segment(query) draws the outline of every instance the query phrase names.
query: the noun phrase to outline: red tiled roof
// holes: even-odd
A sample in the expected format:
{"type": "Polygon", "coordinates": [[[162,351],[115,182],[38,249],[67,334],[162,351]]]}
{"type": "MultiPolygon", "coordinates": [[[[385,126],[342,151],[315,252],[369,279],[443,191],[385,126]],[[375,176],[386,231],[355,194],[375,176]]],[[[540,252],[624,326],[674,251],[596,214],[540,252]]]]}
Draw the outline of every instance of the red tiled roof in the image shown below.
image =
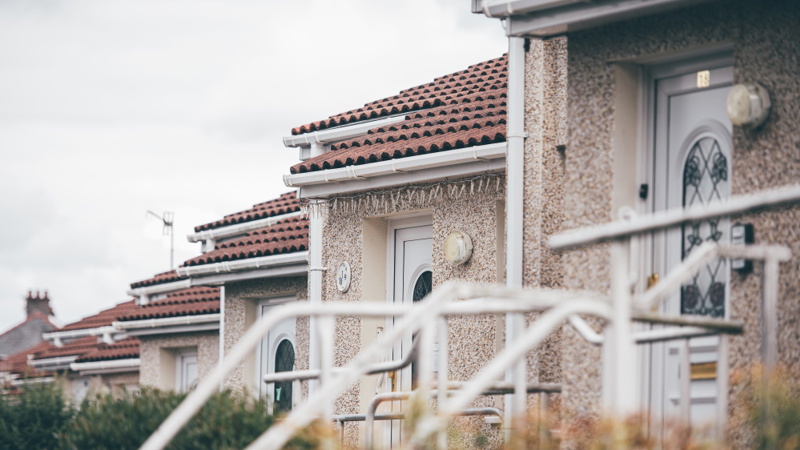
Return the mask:
{"type": "Polygon", "coordinates": [[[292,217],[280,221],[271,226],[251,231],[243,237],[217,243],[214,250],[186,261],[183,266],[191,266],[259,257],[308,250],[308,220],[304,217],[292,217]]]}
{"type": "Polygon", "coordinates": [[[47,372],[36,371],[28,365],[28,355],[30,355],[42,352],[48,349],[52,344],[47,341],[42,341],[34,346],[10,356],[4,360],[0,360],[0,372],[7,372],[32,377],[36,377],[48,375],[47,372]]]}
{"type": "Polygon", "coordinates": [[[73,323],[67,325],[58,331],[67,331],[81,329],[94,328],[111,325],[114,320],[118,317],[136,309],[137,307],[134,300],[130,300],[125,302],[118,304],[111,308],[102,311],[97,314],[90,316],[73,323]]]}
{"type": "Polygon", "coordinates": [[[397,96],[368,104],[359,115],[349,112],[331,119],[295,129],[299,133],[336,125],[346,118],[346,123],[394,114],[388,107],[397,108],[402,105],[402,112],[409,111],[404,120],[390,125],[372,129],[364,136],[332,145],[330,151],[292,166],[291,173],[300,173],[368,163],[506,141],[507,60],[504,56],[487,62],[475,65],[464,71],[438,78],[432,83],[403,91],[397,96]],[[421,99],[426,99],[427,103],[420,103],[421,99]]]}
{"type": "Polygon", "coordinates": [[[195,227],[195,231],[198,232],[222,227],[235,224],[246,222],[293,212],[301,210],[295,192],[289,192],[281,195],[278,199],[272,200],[254,205],[252,208],[224,216],[224,218],[213,222],[195,227]]]}
{"type": "Polygon", "coordinates": [[[138,358],[140,354],[139,347],[139,338],[131,337],[111,344],[99,343],[96,348],[84,354],[77,359],[76,362],[104,361],[122,359],[138,358]]]}
{"type": "Polygon", "coordinates": [[[148,286],[160,284],[179,280],[181,279],[177,274],[175,270],[171,270],[171,271],[160,273],[149,279],[135,282],[130,285],[132,289],[148,286]]]}
{"type": "Polygon", "coordinates": [[[473,65],[466,69],[455,73],[435,78],[433,82],[404,90],[394,96],[368,103],[363,107],[333,116],[327,119],[315,122],[292,129],[292,134],[296,135],[365,120],[370,120],[397,114],[406,113],[450,104],[452,100],[479,92],[485,92],[497,89],[498,83],[505,89],[507,73],[507,57],[504,55],[498,58],[473,65]]]}
{"type": "Polygon", "coordinates": [[[84,336],[68,342],[61,347],[58,347],[52,344],[43,350],[35,353],[33,359],[37,360],[70,356],[80,356],[96,348],[98,344],[98,336],[84,336]]]}
{"type": "Polygon", "coordinates": [[[141,306],[118,317],[118,321],[128,321],[204,314],[220,313],[220,290],[216,287],[193,287],[168,294],[166,298],[141,306]]]}

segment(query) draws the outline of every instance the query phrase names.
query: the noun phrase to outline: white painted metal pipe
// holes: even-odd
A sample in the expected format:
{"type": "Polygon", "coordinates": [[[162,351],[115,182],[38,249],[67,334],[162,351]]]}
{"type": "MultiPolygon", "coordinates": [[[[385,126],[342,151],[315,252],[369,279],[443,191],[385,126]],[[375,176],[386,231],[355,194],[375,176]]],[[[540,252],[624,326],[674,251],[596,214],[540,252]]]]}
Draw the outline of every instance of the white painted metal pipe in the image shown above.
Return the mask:
{"type": "MultiPolygon", "coordinates": [[[[524,211],[524,163],[525,123],[524,119],[525,61],[524,38],[512,37],[509,40],[508,67],[508,105],[506,175],[507,186],[506,199],[506,287],[518,290],[523,285],[524,211]]],[[[512,428],[521,426],[527,406],[527,397],[524,387],[527,381],[527,369],[525,360],[521,360],[505,374],[506,379],[514,383],[517,388],[514,394],[505,398],[506,406],[506,425],[512,428]]],[[[508,313],[506,317],[506,346],[515,340],[525,327],[525,315],[517,313],[508,313]]]]}

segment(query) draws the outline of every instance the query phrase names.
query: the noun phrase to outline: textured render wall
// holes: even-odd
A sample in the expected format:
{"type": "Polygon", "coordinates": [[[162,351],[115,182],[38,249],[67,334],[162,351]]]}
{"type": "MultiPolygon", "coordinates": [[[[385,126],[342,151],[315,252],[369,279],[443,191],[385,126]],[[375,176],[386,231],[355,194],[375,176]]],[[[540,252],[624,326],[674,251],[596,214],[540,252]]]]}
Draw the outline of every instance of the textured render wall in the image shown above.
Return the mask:
{"type": "MultiPolygon", "coordinates": [[[[497,283],[497,217],[498,200],[504,200],[504,177],[500,176],[484,180],[476,180],[473,185],[468,183],[416,189],[388,195],[374,194],[364,198],[342,199],[330,203],[323,231],[323,265],[329,269],[323,278],[323,301],[362,301],[365,282],[382,283],[386,280],[364,280],[362,263],[364,219],[377,217],[398,218],[411,213],[428,212],[433,216],[433,287],[449,280],[489,283],[497,283]],[[472,257],[466,265],[454,267],[445,261],[443,255],[443,240],[453,229],[460,229],[471,236],[474,248],[472,257]],[[351,265],[352,283],[346,294],[338,292],[333,271],[344,260],[351,265]]],[[[454,380],[464,380],[472,375],[495,354],[497,333],[502,331],[503,325],[493,316],[454,318],[450,320],[450,377],[454,380]]],[[[336,328],[335,365],[344,365],[354,357],[365,343],[361,343],[362,323],[357,317],[338,320],[336,328]]],[[[360,413],[360,386],[356,383],[336,401],[336,414],[360,413]]],[[[489,427],[480,420],[458,421],[470,430],[480,429],[490,435],[489,427]]],[[[347,426],[346,440],[353,446],[358,442],[358,424],[347,426]]],[[[476,403],[481,406],[496,406],[493,398],[482,398],[476,403]]],[[[365,299],[365,301],[384,301],[385,293],[381,299],[365,299]]],[[[453,442],[456,448],[466,443],[453,442]]]]}
{"type": "Polygon", "coordinates": [[[198,354],[198,379],[202,380],[218,363],[219,346],[219,334],[216,330],[207,332],[185,333],[172,335],[152,336],[140,336],[140,385],[156,387],[163,389],[174,389],[174,380],[166,385],[162,384],[162,374],[174,372],[174,367],[163,367],[161,356],[161,349],[179,349],[189,347],[196,347],[198,354]]]}
{"type": "MultiPolygon", "coordinates": [[[[523,277],[525,287],[560,288],[563,278],[562,255],[548,251],[545,241],[552,235],[560,231],[563,222],[564,174],[564,149],[566,142],[566,92],[567,70],[567,42],[565,37],[546,41],[538,40],[529,41],[525,61],[525,130],[528,136],[525,141],[524,172],[524,236],[523,277]]],[[[559,348],[563,335],[558,331],[528,356],[528,367],[529,377],[532,381],[549,382],[560,382],[562,368],[559,348]]],[[[536,315],[530,315],[529,320],[535,319],[536,315]]]]}
{"type": "MultiPolygon", "coordinates": [[[[257,279],[227,284],[225,288],[224,339],[224,354],[228,354],[233,346],[246,331],[250,324],[247,323],[246,312],[248,303],[253,304],[259,300],[284,296],[295,296],[298,301],[307,301],[307,276],[288,277],[257,279]]],[[[296,370],[303,370],[308,368],[308,353],[309,323],[308,318],[298,318],[296,326],[296,333],[295,364],[296,370]]],[[[255,388],[255,370],[245,370],[245,364],[241,364],[237,369],[231,371],[225,381],[225,386],[236,390],[244,388],[251,390],[255,388]]],[[[307,388],[304,382],[302,389],[305,398],[307,388]]],[[[255,360],[255,349],[253,353],[255,360]]]]}
{"type": "MultiPolygon", "coordinates": [[[[729,1],[691,8],[655,17],[644,18],[569,35],[568,119],[569,131],[566,159],[565,229],[610,221],[614,157],[612,137],[615,110],[613,66],[608,62],[679,53],[707,46],[733,44],[735,82],[758,81],[772,93],[773,111],[764,128],[754,131],[734,130],[732,188],[734,195],[796,182],[800,173],[800,141],[796,129],[800,119],[800,37],[800,7],[797,3],[769,1],[765,2],[729,1]]],[[[746,320],[746,335],[730,338],[730,365],[729,434],[736,447],[749,448],[751,435],[742,422],[742,375],[752,363],[758,361],[760,349],[760,267],[751,275],[732,274],[731,317],[746,320]]],[[[800,372],[800,339],[797,322],[800,317],[800,267],[797,256],[781,267],[779,316],[780,320],[779,361],[796,377],[800,372]]],[[[570,406],[579,410],[595,411],[599,394],[599,352],[577,342],[567,346],[565,375],[570,406]]],[[[608,292],[608,248],[569,252],[565,257],[565,285],[572,288],[588,288],[608,292]]],[[[788,244],[795,255],[800,254],[797,223],[800,215],[796,209],[738,219],[755,225],[757,242],[788,244]]]]}

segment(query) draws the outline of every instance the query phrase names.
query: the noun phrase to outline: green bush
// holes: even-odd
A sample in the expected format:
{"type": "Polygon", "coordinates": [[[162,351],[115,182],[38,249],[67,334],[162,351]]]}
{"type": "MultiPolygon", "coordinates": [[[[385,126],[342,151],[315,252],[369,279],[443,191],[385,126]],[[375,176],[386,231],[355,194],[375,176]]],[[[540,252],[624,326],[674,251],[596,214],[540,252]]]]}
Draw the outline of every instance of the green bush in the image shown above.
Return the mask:
{"type": "Polygon", "coordinates": [[[0,449],[52,449],[58,447],[60,435],[70,422],[74,413],[63,393],[56,383],[37,383],[23,386],[17,394],[0,395],[0,449]]]}
{"type": "MultiPolygon", "coordinates": [[[[87,398],[78,409],[71,407],[57,383],[26,385],[18,395],[0,395],[0,449],[138,449],[186,396],[145,387],[137,394],[99,395],[87,398]]],[[[269,412],[266,400],[257,400],[226,391],[214,395],[168,446],[169,449],[244,449],[276,421],[269,412]]],[[[311,449],[320,447],[322,439],[330,439],[326,427],[315,425],[291,441],[287,449],[311,449]]]]}
{"type": "MultiPolygon", "coordinates": [[[[103,395],[84,401],[74,419],[64,431],[61,448],[68,449],[137,449],[181,402],[186,395],[146,388],[136,395],[128,394],[121,396],[103,395]]],[[[268,412],[266,400],[256,400],[226,391],[211,397],[204,407],[183,429],[169,445],[168,449],[240,449],[247,446],[276,421],[268,412]]],[[[300,436],[293,441],[288,448],[316,448],[315,439],[300,436]]]]}

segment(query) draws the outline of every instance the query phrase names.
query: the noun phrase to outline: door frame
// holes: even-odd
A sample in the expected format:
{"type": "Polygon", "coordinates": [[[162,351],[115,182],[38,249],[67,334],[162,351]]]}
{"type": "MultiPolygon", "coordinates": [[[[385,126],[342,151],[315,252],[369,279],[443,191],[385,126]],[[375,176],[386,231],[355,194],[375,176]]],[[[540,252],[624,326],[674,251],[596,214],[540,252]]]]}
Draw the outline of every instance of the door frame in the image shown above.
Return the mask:
{"type": "MultiPolygon", "coordinates": [[[[272,391],[273,383],[264,383],[263,379],[263,375],[270,373],[270,367],[274,365],[274,355],[278,345],[284,339],[289,340],[295,351],[295,366],[297,365],[296,322],[295,322],[292,333],[281,333],[265,345],[265,342],[271,338],[269,333],[261,339],[256,352],[255,377],[256,387],[258,396],[270,399],[269,412],[272,413],[272,408],[273,398],[272,391]],[[267,355],[265,359],[265,346],[267,355]]],[[[259,299],[256,303],[256,320],[262,320],[264,308],[272,308],[297,301],[296,296],[292,295],[283,296],[259,299]]],[[[297,382],[294,382],[292,387],[293,395],[293,406],[297,404],[298,397],[294,394],[299,392],[299,386],[297,382]]]]}
{"type": "MultiPolygon", "coordinates": [[[[659,193],[656,184],[656,151],[663,150],[656,141],[657,116],[665,112],[657,101],[656,85],[658,80],[705,70],[712,70],[734,66],[733,50],[731,45],[724,45],[661,58],[652,58],[641,62],[639,93],[639,105],[643,109],[638,126],[640,138],[638,155],[637,174],[640,180],[637,184],[647,184],[649,188],[648,197],[639,204],[647,215],[665,207],[666,196],[659,193]],[[663,197],[664,202],[659,203],[659,197],[663,197]]],[[[664,354],[667,343],[643,345],[639,348],[641,379],[641,405],[648,415],[651,426],[662,427],[664,406],[664,354]]],[[[655,261],[665,261],[666,256],[662,251],[666,237],[664,232],[642,237],[639,255],[643,272],[639,274],[638,290],[643,291],[646,287],[645,283],[648,275],[660,269],[664,264],[655,261]]],[[[721,392],[717,425],[718,436],[722,436],[727,419],[728,380],[728,337],[720,335],[717,376],[717,387],[721,392]]],[[[728,303],[732,300],[730,294],[726,292],[728,303]]],[[[730,308],[725,308],[727,317],[730,308]]],[[[734,155],[732,145],[731,160],[734,155]]]]}
{"type": "MultiPolygon", "coordinates": [[[[433,220],[432,213],[418,213],[420,214],[409,215],[387,219],[386,258],[386,299],[387,305],[394,305],[397,288],[396,284],[397,278],[396,270],[397,262],[397,231],[405,229],[431,226],[431,232],[430,237],[433,238],[433,232],[432,228],[433,220]]],[[[389,449],[400,443],[399,436],[401,429],[399,421],[387,421],[384,446],[389,449]]],[[[396,375],[399,379],[397,383],[397,390],[402,392],[404,384],[411,384],[411,366],[399,370],[396,375]]],[[[402,354],[402,345],[409,346],[411,342],[411,336],[396,343],[388,357],[391,360],[402,354]]],[[[391,330],[394,325],[394,317],[386,317],[386,330],[391,330]]],[[[390,381],[386,387],[385,392],[392,391],[392,385],[390,381]]],[[[396,407],[395,402],[389,402],[393,411],[396,407]]],[[[428,268],[432,270],[432,263],[428,268]]]]}

